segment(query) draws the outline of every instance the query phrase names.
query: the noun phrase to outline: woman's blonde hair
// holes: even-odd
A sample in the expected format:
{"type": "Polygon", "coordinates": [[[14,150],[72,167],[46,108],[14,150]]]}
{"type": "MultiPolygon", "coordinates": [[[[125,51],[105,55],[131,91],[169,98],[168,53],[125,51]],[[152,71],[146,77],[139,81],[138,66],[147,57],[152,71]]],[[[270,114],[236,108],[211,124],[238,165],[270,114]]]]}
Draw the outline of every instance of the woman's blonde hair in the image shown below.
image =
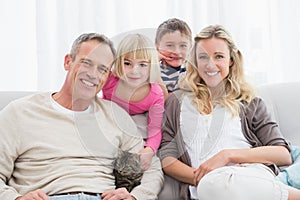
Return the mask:
{"type": "Polygon", "coordinates": [[[196,104],[198,109],[200,113],[211,113],[214,105],[219,104],[222,106],[228,108],[232,112],[233,116],[239,115],[241,102],[249,103],[253,99],[255,94],[253,89],[251,85],[246,82],[244,73],[243,64],[243,60],[241,52],[237,48],[230,34],[220,25],[212,25],[203,29],[200,33],[196,35],[194,39],[195,43],[190,54],[190,58],[187,63],[186,69],[187,71],[186,75],[180,82],[180,88],[191,91],[194,103],[196,104]],[[197,45],[200,40],[208,39],[213,37],[222,39],[227,42],[230,53],[231,65],[229,69],[229,73],[227,77],[223,80],[222,84],[223,88],[223,93],[213,100],[211,93],[204,81],[200,76],[197,69],[196,52],[197,45]]]}
{"type": "Polygon", "coordinates": [[[139,59],[146,59],[150,61],[149,83],[150,82],[151,82],[161,83],[160,71],[160,67],[158,58],[158,54],[154,46],[154,44],[147,36],[140,34],[130,34],[126,36],[125,36],[120,43],[117,50],[116,59],[114,69],[115,75],[121,79],[124,75],[124,59],[126,58],[139,59]]]}

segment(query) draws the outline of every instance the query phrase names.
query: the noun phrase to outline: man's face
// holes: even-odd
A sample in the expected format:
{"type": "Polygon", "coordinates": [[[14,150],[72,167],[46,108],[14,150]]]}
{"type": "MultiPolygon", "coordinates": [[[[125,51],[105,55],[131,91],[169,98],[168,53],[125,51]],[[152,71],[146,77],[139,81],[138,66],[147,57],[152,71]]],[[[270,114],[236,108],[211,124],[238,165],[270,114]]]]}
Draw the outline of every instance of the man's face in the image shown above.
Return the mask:
{"type": "Polygon", "coordinates": [[[72,94],[74,99],[79,99],[77,98],[88,100],[94,98],[96,94],[100,91],[107,80],[113,61],[113,55],[111,50],[109,46],[105,44],[102,44],[95,40],[84,42],[82,43],[74,61],[70,61],[68,64],[70,65],[69,71],[70,75],[70,87],[73,89],[72,94]]]}

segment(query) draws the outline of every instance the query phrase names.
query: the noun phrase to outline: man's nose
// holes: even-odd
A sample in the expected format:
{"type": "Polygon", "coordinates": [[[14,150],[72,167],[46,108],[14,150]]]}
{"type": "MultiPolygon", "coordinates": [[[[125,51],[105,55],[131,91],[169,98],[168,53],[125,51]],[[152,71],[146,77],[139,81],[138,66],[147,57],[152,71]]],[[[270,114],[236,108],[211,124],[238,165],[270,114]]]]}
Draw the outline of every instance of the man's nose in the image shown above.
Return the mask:
{"type": "Polygon", "coordinates": [[[98,71],[97,70],[97,66],[92,66],[94,67],[90,67],[87,73],[88,77],[91,78],[96,78],[97,76],[98,71]]]}

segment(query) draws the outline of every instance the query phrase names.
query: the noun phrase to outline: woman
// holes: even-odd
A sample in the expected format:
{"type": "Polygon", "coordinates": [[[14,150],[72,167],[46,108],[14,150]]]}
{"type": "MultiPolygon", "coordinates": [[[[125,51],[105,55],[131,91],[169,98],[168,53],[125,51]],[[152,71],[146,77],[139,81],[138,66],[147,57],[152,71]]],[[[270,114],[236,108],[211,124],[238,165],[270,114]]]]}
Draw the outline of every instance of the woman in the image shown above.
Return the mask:
{"type": "Polygon", "coordinates": [[[256,199],[270,200],[281,199],[300,199],[300,191],[287,186],[274,179],[278,171],[277,166],[287,165],[291,164],[291,160],[288,143],[283,137],[276,123],[271,118],[267,111],[265,103],[260,98],[256,97],[252,88],[245,80],[242,61],[242,55],[235,45],[230,35],[221,25],[205,27],[195,38],[195,42],[191,54],[191,58],[187,66],[187,73],[180,83],[180,90],[174,92],[167,100],[165,104],[165,119],[160,154],[164,171],[169,176],[178,181],[180,190],[175,196],[180,199],[215,199],[245,200],[256,199]]]}

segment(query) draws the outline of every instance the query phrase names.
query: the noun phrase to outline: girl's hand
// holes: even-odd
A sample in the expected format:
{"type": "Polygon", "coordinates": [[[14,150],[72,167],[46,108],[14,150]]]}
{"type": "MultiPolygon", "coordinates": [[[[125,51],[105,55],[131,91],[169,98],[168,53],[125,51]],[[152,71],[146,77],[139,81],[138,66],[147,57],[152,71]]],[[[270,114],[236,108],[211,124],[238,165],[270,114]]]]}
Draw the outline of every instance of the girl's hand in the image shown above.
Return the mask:
{"type": "Polygon", "coordinates": [[[152,158],[155,154],[151,147],[145,147],[145,148],[139,151],[140,156],[141,160],[142,169],[145,171],[146,170],[150,167],[152,160],[152,158]]]}
{"type": "Polygon", "coordinates": [[[225,150],[222,150],[211,158],[206,161],[199,166],[194,172],[194,184],[196,187],[203,176],[204,176],[211,171],[218,168],[225,166],[229,163],[229,151],[225,150]]]}

